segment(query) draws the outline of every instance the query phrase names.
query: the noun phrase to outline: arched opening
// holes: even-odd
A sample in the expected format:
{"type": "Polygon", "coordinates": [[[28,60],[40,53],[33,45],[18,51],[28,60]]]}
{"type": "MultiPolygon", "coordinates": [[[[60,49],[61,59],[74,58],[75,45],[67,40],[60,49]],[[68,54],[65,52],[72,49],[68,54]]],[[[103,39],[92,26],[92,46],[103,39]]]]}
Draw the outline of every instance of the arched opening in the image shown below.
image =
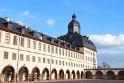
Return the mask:
{"type": "Polygon", "coordinates": [[[13,67],[11,66],[7,66],[3,68],[5,69],[2,70],[2,75],[4,79],[4,81],[14,81],[14,77],[15,71],[13,67]]]}
{"type": "Polygon", "coordinates": [[[62,69],[59,71],[59,75],[60,79],[64,79],[64,71],[62,69]]]}
{"type": "Polygon", "coordinates": [[[77,79],[80,79],[80,73],[81,72],[77,71],[77,79]]]}
{"type": "Polygon", "coordinates": [[[46,68],[45,68],[42,73],[43,77],[43,80],[49,80],[49,70],[46,68]]]}
{"type": "Polygon", "coordinates": [[[33,67],[32,74],[32,81],[36,81],[40,79],[39,76],[40,78],[40,70],[39,69],[35,67],[34,69],[33,67]]]}
{"type": "Polygon", "coordinates": [[[124,80],[124,71],[119,71],[118,74],[119,80],[124,80]]]}
{"type": "Polygon", "coordinates": [[[82,70],[81,72],[81,79],[85,78],[84,77],[84,74],[82,70]]]}
{"type": "Polygon", "coordinates": [[[97,71],[95,75],[96,75],[96,79],[103,79],[103,73],[101,71],[97,71]]]}
{"type": "Polygon", "coordinates": [[[72,74],[72,79],[75,79],[75,71],[73,70],[71,74],[72,74]]]}
{"type": "Polygon", "coordinates": [[[106,72],[107,79],[115,79],[115,73],[112,71],[107,71],[107,74],[106,72]]]}
{"type": "Polygon", "coordinates": [[[22,81],[28,81],[28,71],[27,67],[21,67],[19,70],[19,80],[22,81]]]}
{"type": "Polygon", "coordinates": [[[92,73],[89,71],[87,71],[86,74],[86,79],[92,79],[92,73]]]}
{"type": "Polygon", "coordinates": [[[70,79],[70,71],[68,69],[66,72],[66,79],[70,79]]]}
{"type": "Polygon", "coordinates": [[[56,69],[53,69],[51,75],[51,79],[56,79],[57,81],[57,73],[56,69]]]}

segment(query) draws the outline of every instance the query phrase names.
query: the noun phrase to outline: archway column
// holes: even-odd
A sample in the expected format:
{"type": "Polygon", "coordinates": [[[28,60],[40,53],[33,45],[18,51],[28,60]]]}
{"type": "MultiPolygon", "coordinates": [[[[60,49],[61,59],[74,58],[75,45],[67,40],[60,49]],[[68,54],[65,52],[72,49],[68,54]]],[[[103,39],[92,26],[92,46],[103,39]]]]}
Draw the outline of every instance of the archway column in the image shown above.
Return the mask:
{"type": "Polygon", "coordinates": [[[105,75],[103,75],[103,79],[107,79],[107,76],[105,75]]]}
{"type": "Polygon", "coordinates": [[[96,75],[92,75],[92,78],[95,79],[96,79],[96,75]]]}

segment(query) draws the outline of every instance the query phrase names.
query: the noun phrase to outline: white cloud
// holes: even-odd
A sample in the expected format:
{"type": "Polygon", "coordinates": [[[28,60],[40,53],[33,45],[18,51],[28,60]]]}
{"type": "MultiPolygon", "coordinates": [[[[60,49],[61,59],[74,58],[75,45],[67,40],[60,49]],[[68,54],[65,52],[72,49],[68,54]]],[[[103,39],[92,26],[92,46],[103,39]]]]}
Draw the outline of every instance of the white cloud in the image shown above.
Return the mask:
{"type": "Polygon", "coordinates": [[[90,35],[89,38],[94,42],[97,47],[97,48],[101,49],[108,48],[117,48],[124,47],[124,34],[121,34],[117,36],[109,34],[104,34],[106,35],[90,35]]]}
{"type": "Polygon", "coordinates": [[[30,12],[26,10],[27,11],[24,11],[20,14],[23,16],[27,16],[31,13],[30,12]]]}
{"type": "Polygon", "coordinates": [[[52,19],[48,19],[46,22],[47,25],[49,26],[53,26],[54,24],[54,20],[52,19]]]}

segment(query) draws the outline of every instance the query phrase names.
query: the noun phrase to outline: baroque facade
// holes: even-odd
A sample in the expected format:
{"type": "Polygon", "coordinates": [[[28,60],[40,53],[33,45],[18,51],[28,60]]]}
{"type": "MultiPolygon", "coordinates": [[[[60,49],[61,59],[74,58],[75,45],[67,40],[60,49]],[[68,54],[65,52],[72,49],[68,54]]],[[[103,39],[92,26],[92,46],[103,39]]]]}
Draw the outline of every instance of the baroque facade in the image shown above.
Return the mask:
{"type": "Polygon", "coordinates": [[[82,36],[80,33],[80,25],[78,21],[76,20],[76,16],[77,15],[73,14],[72,19],[68,26],[68,33],[65,35],[55,38],[48,36],[47,35],[32,29],[31,27],[21,25],[17,23],[13,22],[8,18],[0,18],[0,81],[33,81],[46,80],[50,80],[55,79],[53,80],[62,79],[82,79],[85,77],[84,73],[84,69],[88,69],[97,68],[97,51],[95,46],[91,40],[86,36],[82,36]]]}

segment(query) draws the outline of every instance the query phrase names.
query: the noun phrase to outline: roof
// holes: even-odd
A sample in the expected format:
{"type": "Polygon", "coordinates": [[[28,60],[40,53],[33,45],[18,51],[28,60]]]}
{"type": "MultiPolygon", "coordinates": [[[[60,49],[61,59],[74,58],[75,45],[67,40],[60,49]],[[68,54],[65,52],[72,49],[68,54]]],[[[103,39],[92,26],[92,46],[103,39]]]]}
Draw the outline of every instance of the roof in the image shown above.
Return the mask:
{"type": "Polygon", "coordinates": [[[62,47],[68,49],[79,52],[81,53],[78,48],[78,47],[73,46],[71,43],[67,42],[64,41],[56,38],[51,37],[41,32],[39,32],[35,30],[34,31],[31,27],[27,26],[21,25],[18,23],[17,23],[10,21],[8,22],[5,18],[1,18],[0,16],[0,29],[2,29],[10,31],[14,33],[15,33],[29,37],[37,40],[43,41],[47,43],[54,44],[54,45],[62,47]],[[9,30],[7,26],[8,23],[11,24],[11,28],[9,30]],[[24,33],[23,31],[24,29],[24,33]]]}
{"type": "Polygon", "coordinates": [[[92,50],[97,51],[95,46],[91,40],[86,36],[83,36],[78,33],[71,33],[58,37],[58,39],[60,39],[70,43],[77,47],[86,47],[92,50]]]}

